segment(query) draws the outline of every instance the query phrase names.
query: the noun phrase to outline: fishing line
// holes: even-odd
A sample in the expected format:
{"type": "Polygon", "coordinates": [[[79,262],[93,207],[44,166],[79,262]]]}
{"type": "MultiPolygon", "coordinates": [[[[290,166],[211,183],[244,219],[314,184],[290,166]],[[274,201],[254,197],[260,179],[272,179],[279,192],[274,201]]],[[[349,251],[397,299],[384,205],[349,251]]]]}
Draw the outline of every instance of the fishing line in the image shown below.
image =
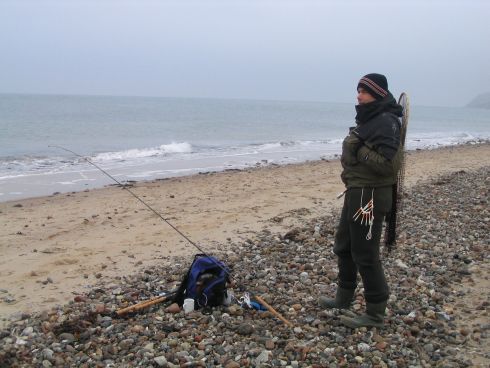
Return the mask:
{"type": "MultiPolygon", "coordinates": [[[[69,149],[56,145],[49,145],[48,147],[61,149],[65,151],[69,152],[81,158],[99,170],[128,192],[167,224],[188,242],[201,252],[201,253],[207,256],[209,255],[197,244],[193,241],[175,226],[166,219],[159,213],[127,187],[126,184],[123,184],[103,169],[93,162],[87,158],[69,149]]],[[[220,265],[216,264],[223,270],[229,275],[229,270],[227,270],[220,265]]]]}

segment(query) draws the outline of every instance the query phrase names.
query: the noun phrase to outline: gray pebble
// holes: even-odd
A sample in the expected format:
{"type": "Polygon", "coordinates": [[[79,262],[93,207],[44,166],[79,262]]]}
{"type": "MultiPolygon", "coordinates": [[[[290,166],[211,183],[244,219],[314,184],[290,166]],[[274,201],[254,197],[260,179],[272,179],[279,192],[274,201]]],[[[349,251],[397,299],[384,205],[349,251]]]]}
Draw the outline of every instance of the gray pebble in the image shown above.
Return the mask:
{"type": "Polygon", "coordinates": [[[165,356],[159,356],[154,358],[155,363],[160,367],[165,367],[167,364],[167,358],[166,360],[165,356]]]}

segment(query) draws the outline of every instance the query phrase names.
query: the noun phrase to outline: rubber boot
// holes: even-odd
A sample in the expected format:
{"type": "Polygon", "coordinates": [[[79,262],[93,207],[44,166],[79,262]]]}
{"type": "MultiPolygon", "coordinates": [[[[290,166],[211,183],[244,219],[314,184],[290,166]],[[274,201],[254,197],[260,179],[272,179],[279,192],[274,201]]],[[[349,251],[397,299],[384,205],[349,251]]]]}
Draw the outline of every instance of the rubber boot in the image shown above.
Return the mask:
{"type": "Polygon", "coordinates": [[[325,309],[339,308],[337,309],[349,308],[352,302],[354,297],[355,289],[346,289],[338,287],[337,289],[335,298],[329,298],[325,296],[321,296],[318,301],[320,306],[325,309]]]}
{"type": "Polygon", "coordinates": [[[373,327],[382,328],[384,324],[384,317],[387,304],[387,301],[379,303],[366,303],[366,313],[362,315],[354,317],[342,316],[340,317],[340,321],[345,325],[352,328],[367,327],[373,327]]]}

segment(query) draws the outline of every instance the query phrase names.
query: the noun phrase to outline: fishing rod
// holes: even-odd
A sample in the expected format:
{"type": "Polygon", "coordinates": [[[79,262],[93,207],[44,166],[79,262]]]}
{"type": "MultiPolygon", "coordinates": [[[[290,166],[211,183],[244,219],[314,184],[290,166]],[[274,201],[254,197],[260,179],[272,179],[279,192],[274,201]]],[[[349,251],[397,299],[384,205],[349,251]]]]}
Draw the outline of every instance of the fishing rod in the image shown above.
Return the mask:
{"type": "MultiPolygon", "coordinates": [[[[230,270],[225,267],[212,257],[209,256],[198,244],[193,241],[175,226],[166,219],[157,211],[148,204],[132,191],[124,184],[119,181],[103,169],[86,157],[64,147],[57,145],[49,145],[50,148],[57,148],[73,154],[87,162],[99,170],[116,183],[128,192],[152,212],[155,214],[187,241],[204,255],[208,257],[232,279],[236,282],[236,278],[230,273],[230,270]]],[[[251,293],[256,300],[263,305],[274,315],[289,326],[292,327],[292,323],[286,319],[265,301],[260,297],[251,293]]],[[[134,306],[123,309],[122,312],[132,311],[152,305],[165,300],[171,295],[157,298],[142,303],[138,306],[134,306]]],[[[124,314],[120,311],[121,314],[124,314]]]]}

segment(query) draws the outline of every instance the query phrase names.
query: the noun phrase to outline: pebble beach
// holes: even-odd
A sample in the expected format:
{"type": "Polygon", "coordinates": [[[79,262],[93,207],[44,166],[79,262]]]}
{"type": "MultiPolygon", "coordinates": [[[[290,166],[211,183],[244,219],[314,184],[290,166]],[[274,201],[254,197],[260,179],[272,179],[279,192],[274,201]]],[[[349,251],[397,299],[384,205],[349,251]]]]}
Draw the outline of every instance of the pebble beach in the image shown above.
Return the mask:
{"type": "MultiPolygon", "coordinates": [[[[147,223],[150,215],[123,203],[126,207],[75,207],[74,202],[83,203],[83,196],[100,203],[104,199],[125,198],[118,187],[0,204],[0,214],[4,219],[1,237],[17,248],[15,256],[5,251],[7,257],[0,265],[5,284],[0,285],[2,327],[0,331],[0,367],[339,367],[487,367],[490,363],[490,319],[489,204],[490,170],[483,157],[488,157],[489,144],[408,153],[407,158],[406,184],[397,245],[392,252],[383,251],[383,261],[391,292],[384,329],[350,329],[340,325],[341,310],[320,310],[317,300],[320,295],[334,294],[336,286],[336,261],[332,248],[341,203],[334,198],[342,190],[339,161],[310,163],[295,166],[258,168],[249,172],[222,173],[144,184],[146,188],[166,186],[166,193],[184,201],[181,207],[167,208],[173,220],[182,223],[182,211],[190,214],[198,225],[183,228],[195,238],[206,238],[207,250],[231,267],[234,280],[231,290],[238,298],[246,291],[260,296],[293,324],[291,328],[268,312],[245,308],[235,303],[210,310],[186,313],[168,303],[161,303],[140,312],[117,317],[114,311],[176,288],[192,259],[193,250],[169,249],[164,242],[155,243],[156,236],[177,245],[182,243],[156,229],[154,218],[142,231],[135,218],[147,223]],[[205,220],[217,215],[193,207],[192,197],[202,201],[227,187],[237,186],[244,186],[242,196],[249,196],[248,188],[253,187],[257,196],[250,206],[235,191],[220,199],[222,211],[216,220],[223,228],[205,220]],[[81,249],[86,246],[84,242],[103,243],[107,239],[113,249],[86,250],[86,265],[72,256],[77,252],[68,245],[81,249]],[[41,256],[58,265],[57,273],[44,264],[36,263],[41,256]],[[25,268],[16,274],[11,266],[20,259],[25,268]],[[23,295],[27,290],[33,290],[34,305],[23,295]],[[286,205],[275,206],[275,194],[281,196],[286,205]],[[65,206],[62,220],[52,209],[65,206]],[[120,235],[114,239],[105,235],[108,228],[120,235]],[[233,206],[233,194],[246,208],[233,206]],[[123,243],[134,231],[136,235],[127,247],[123,243]],[[196,190],[183,198],[187,184],[196,190]],[[63,278],[70,278],[74,282],[63,284],[63,278]],[[29,212],[36,221],[29,223],[29,212]]],[[[362,313],[365,304],[360,283],[354,304],[347,313],[362,313]]],[[[148,201],[156,198],[155,192],[147,191],[148,201]]]]}

